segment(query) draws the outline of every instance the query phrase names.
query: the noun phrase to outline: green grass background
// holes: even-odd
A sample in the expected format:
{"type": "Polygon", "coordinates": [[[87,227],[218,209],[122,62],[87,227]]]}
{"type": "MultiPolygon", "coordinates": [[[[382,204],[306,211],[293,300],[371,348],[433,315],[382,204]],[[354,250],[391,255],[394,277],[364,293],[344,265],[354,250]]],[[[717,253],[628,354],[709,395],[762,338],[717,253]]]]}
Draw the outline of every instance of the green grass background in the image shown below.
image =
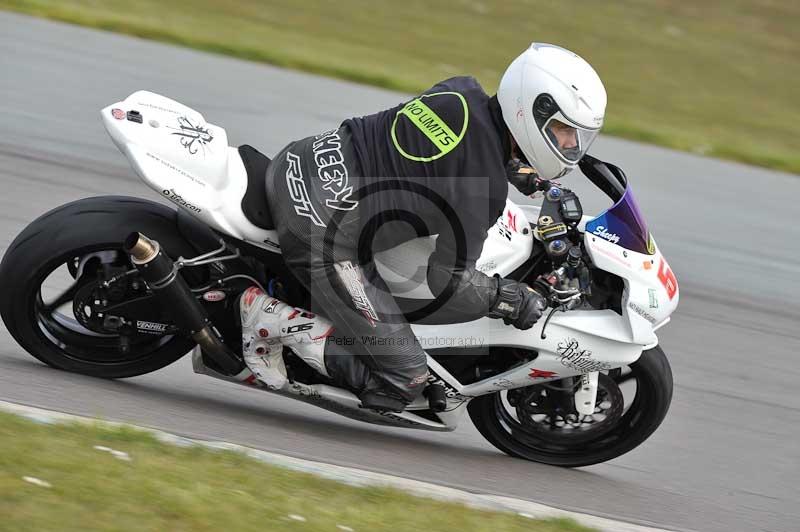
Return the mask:
{"type": "Polygon", "coordinates": [[[433,531],[538,532],[592,532],[572,521],[563,519],[535,520],[509,513],[481,511],[454,504],[414,497],[396,490],[381,488],[355,488],[314,476],[266,465],[234,452],[209,450],[198,446],[183,448],[157,442],[152,435],[131,428],[81,424],[40,425],[10,414],[0,413],[0,531],[73,532],[111,531],[164,532],[245,531],[340,532],[336,525],[346,526],[357,532],[433,531]],[[128,453],[131,461],[120,461],[108,453],[93,449],[96,444],[128,453]],[[52,487],[41,487],[22,480],[25,475],[47,481],[52,487]],[[306,521],[291,520],[288,514],[302,515],[306,521]]]}
{"type": "Polygon", "coordinates": [[[800,23],[800,2],[793,0],[618,0],[613,2],[508,0],[396,1],[339,0],[269,1],[245,0],[0,0],[3,8],[179,44],[411,92],[422,90],[443,78],[466,73],[474,75],[492,92],[507,64],[532,41],[552,42],[572,49],[593,64],[605,82],[609,95],[605,133],[695,152],[800,173],[800,106],[797,102],[800,73],[800,46],[797,34],[800,23]]]}

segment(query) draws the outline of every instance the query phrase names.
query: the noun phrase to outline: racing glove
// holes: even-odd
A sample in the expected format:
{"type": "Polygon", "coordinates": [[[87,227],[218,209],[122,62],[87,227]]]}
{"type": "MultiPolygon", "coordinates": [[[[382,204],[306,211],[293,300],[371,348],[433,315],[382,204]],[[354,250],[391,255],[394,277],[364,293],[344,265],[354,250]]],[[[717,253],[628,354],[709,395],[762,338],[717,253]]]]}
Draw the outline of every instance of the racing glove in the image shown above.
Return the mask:
{"type": "Polygon", "coordinates": [[[525,164],[520,160],[515,158],[508,161],[506,168],[506,176],[510,184],[514,185],[521,193],[527,196],[534,194],[537,190],[538,175],[532,167],[525,164]]]}
{"type": "Polygon", "coordinates": [[[545,298],[527,284],[501,278],[496,275],[498,279],[498,295],[495,303],[487,316],[491,318],[502,318],[505,324],[514,326],[519,329],[524,330],[530,329],[541,317],[543,312],[547,307],[547,302],[545,298]]]}

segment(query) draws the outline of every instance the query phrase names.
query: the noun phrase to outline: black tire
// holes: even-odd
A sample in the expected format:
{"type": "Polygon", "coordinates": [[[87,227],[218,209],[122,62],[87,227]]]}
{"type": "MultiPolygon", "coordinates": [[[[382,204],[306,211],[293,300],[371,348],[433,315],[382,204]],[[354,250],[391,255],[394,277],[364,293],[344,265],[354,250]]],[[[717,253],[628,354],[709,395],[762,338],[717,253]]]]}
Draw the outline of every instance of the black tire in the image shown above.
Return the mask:
{"type": "Polygon", "coordinates": [[[41,284],[48,274],[71,257],[100,250],[121,249],[123,240],[131,231],[139,231],[158,241],[170,256],[196,256],[198,251],[181,235],[177,225],[177,211],[157,203],[132,197],[107,196],[83,199],[59,207],[41,216],[24,229],[7,250],[0,266],[0,314],[8,330],[20,345],[31,355],[52,367],[91,376],[106,378],[123,378],[145,374],[162,368],[178,360],[194,347],[195,343],[186,337],[174,336],[162,342],[150,352],[138,359],[110,362],[81,360],[67,353],[46,336],[39,324],[36,303],[41,284]]]}
{"type": "Polygon", "coordinates": [[[629,367],[636,380],[636,392],[630,406],[610,430],[605,430],[594,439],[582,439],[570,445],[560,441],[556,443],[541,438],[541,434],[532,435],[517,421],[511,421],[498,409],[503,408],[500,392],[473,399],[468,405],[469,415],[478,431],[495,447],[511,456],[542,463],[565,467],[579,467],[602,463],[625,454],[646,440],[659,426],[667,414],[671,401],[673,389],[672,373],[668,360],[659,346],[642,353],[641,357],[629,367]]]}

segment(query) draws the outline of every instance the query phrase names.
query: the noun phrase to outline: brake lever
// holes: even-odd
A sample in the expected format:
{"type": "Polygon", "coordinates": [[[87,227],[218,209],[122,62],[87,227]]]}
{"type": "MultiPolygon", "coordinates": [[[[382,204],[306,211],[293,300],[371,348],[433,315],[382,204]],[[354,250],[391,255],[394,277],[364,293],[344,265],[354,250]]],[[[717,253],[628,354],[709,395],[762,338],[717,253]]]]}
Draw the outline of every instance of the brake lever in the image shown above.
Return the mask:
{"type": "Polygon", "coordinates": [[[557,311],[566,312],[575,308],[580,300],[583,294],[576,294],[576,297],[571,298],[566,304],[561,304],[557,306],[552,306],[550,311],[543,325],[540,337],[542,340],[546,339],[546,335],[545,330],[555,312],[557,311]]]}
{"type": "Polygon", "coordinates": [[[546,334],[545,332],[546,328],[555,312],[560,308],[556,307],[553,307],[546,318],[541,331],[540,337],[542,340],[546,339],[546,334]]]}
{"type": "Polygon", "coordinates": [[[556,311],[566,312],[575,308],[579,305],[584,294],[580,287],[563,290],[557,289],[554,285],[563,282],[564,268],[562,267],[545,276],[542,276],[533,284],[541,289],[546,289],[548,293],[545,297],[551,309],[545,321],[540,336],[542,340],[546,339],[546,328],[556,311]]]}

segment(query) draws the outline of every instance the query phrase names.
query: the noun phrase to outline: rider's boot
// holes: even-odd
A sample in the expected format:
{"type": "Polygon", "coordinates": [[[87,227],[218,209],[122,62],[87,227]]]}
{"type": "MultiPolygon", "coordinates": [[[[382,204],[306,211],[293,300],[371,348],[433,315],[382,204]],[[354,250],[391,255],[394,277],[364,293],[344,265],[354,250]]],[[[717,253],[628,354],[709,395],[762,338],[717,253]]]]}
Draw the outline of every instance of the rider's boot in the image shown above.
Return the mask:
{"type": "Polygon", "coordinates": [[[380,376],[347,349],[335,343],[328,345],[327,339],[335,330],[330,321],[307,311],[295,308],[273,297],[266,295],[258,287],[251,287],[242,294],[240,302],[243,353],[245,362],[256,377],[267,386],[279,390],[288,380],[282,353],[283,346],[291,348],[297,356],[319,373],[334,380],[357,392],[364,408],[387,411],[400,412],[421,392],[428,375],[427,366],[421,367],[410,383],[407,371],[384,367],[380,376]],[[326,357],[326,346],[331,351],[326,357]]]}
{"type": "Polygon", "coordinates": [[[386,371],[382,372],[382,378],[359,358],[349,353],[336,342],[328,345],[325,361],[330,374],[337,380],[343,383],[351,390],[358,390],[358,396],[364,408],[392,412],[401,412],[413,401],[416,391],[410,388],[418,388],[419,394],[428,376],[427,369],[410,387],[402,386],[408,379],[393,379],[387,383],[387,377],[394,376],[386,371]]]}
{"type": "Polygon", "coordinates": [[[285,303],[264,293],[257,287],[251,287],[242,294],[240,301],[240,309],[242,325],[242,341],[244,361],[257,378],[271,389],[282,388],[288,379],[282,354],[283,346],[290,347],[304,362],[323,375],[329,376],[324,359],[325,341],[333,330],[332,324],[327,320],[309,312],[292,307],[285,303]]]}

